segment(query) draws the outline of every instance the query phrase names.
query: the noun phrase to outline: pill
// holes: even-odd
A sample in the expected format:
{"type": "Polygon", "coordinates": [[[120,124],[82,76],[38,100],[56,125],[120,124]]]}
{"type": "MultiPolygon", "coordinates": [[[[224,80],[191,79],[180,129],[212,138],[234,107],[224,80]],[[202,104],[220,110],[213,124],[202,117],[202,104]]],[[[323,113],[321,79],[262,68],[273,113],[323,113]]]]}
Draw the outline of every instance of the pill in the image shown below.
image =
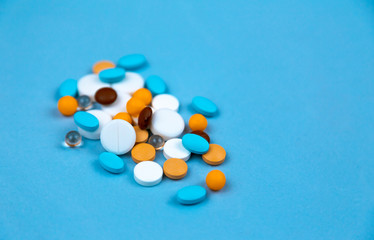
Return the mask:
{"type": "Polygon", "coordinates": [[[117,66],[123,68],[127,70],[132,70],[137,69],[145,65],[147,61],[146,60],[145,56],[141,54],[128,54],[130,55],[126,55],[120,58],[117,64],[117,66]]]}
{"type": "Polygon", "coordinates": [[[59,96],[59,97],[70,96],[74,97],[77,95],[78,91],[77,84],[77,80],[73,79],[67,79],[61,84],[58,90],[59,96]]]}
{"type": "Polygon", "coordinates": [[[191,134],[195,134],[200,136],[204,138],[206,140],[207,140],[208,143],[210,143],[210,138],[208,134],[202,131],[196,130],[197,131],[192,131],[191,134]]]}
{"type": "Polygon", "coordinates": [[[132,148],[131,153],[132,158],[135,163],[138,163],[144,161],[152,161],[155,159],[155,155],[156,153],[155,148],[151,145],[147,143],[139,143],[132,148]]]}
{"type": "Polygon", "coordinates": [[[157,135],[153,135],[148,139],[148,143],[152,145],[156,150],[159,150],[163,148],[165,142],[164,141],[164,140],[161,136],[157,135]]]}
{"type": "Polygon", "coordinates": [[[140,126],[134,126],[134,128],[136,135],[136,143],[142,143],[147,142],[149,134],[147,130],[143,130],[138,127],[140,126]]]}
{"type": "Polygon", "coordinates": [[[140,113],[138,119],[138,124],[141,130],[142,129],[147,129],[151,122],[152,118],[153,111],[152,110],[150,107],[145,107],[140,113]]]}
{"type": "Polygon", "coordinates": [[[182,138],[182,143],[185,148],[191,152],[197,154],[202,154],[206,153],[209,149],[209,143],[202,137],[198,135],[188,133],[190,134],[185,134],[182,138]]]}
{"type": "Polygon", "coordinates": [[[154,75],[147,77],[145,84],[147,89],[150,90],[153,95],[161,94],[165,93],[167,89],[166,85],[164,81],[161,77],[154,75]]]}
{"type": "Polygon", "coordinates": [[[195,97],[194,97],[192,101],[192,106],[197,112],[202,114],[208,117],[211,117],[217,114],[218,110],[217,106],[212,101],[207,98],[199,96],[195,97]]]}
{"type": "Polygon", "coordinates": [[[185,161],[186,161],[190,158],[191,152],[184,147],[182,143],[182,139],[178,138],[174,138],[169,140],[165,143],[163,150],[163,155],[164,155],[166,159],[175,158],[181,159],[185,161]]]}
{"type": "Polygon", "coordinates": [[[87,112],[83,111],[79,111],[74,114],[74,121],[77,126],[84,130],[91,132],[95,131],[99,126],[99,120],[93,115],[87,112]]]}
{"type": "Polygon", "coordinates": [[[104,111],[113,117],[118,113],[122,112],[126,112],[126,105],[129,100],[131,97],[128,93],[117,94],[117,98],[114,103],[113,103],[109,105],[102,105],[101,107],[103,111],[104,111]]]}
{"type": "Polygon", "coordinates": [[[103,70],[99,73],[99,77],[102,82],[107,83],[116,83],[122,81],[125,77],[125,70],[122,68],[110,68],[108,69],[103,70]]]}
{"type": "Polygon", "coordinates": [[[97,62],[93,65],[92,69],[93,73],[98,74],[103,70],[111,68],[115,68],[115,64],[113,62],[105,60],[97,62]]]}
{"type": "Polygon", "coordinates": [[[142,101],[139,99],[133,97],[127,102],[126,106],[127,112],[134,117],[138,117],[139,114],[146,106],[143,101],[142,101]]]}
{"type": "Polygon", "coordinates": [[[203,131],[205,130],[208,124],[207,119],[201,114],[195,114],[191,116],[189,120],[189,126],[192,131],[197,131],[195,130],[203,131]]]}
{"type": "Polygon", "coordinates": [[[103,168],[109,172],[114,173],[116,174],[121,173],[125,170],[125,165],[122,159],[113,153],[108,152],[104,152],[99,155],[99,160],[100,164],[103,168]]]}
{"type": "Polygon", "coordinates": [[[132,94],[139,89],[144,87],[144,80],[141,75],[138,74],[133,72],[126,72],[125,78],[123,81],[116,83],[114,83],[111,85],[117,92],[119,94],[123,93],[132,94]]]}
{"type": "Polygon", "coordinates": [[[113,120],[116,119],[121,119],[126,121],[130,123],[131,125],[132,123],[132,117],[126,112],[120,112],[116,114],[113,118],[113,120]]]}
{"type": "Polygon", "coordinates": [[[152,107],[156,110],[163,108],[165,108],[170,109],[174,111],[178,111],[179,107],[179,102],[177,98],[172,95],[168,94],[160,94],[156,96],[155,96],[152,101],[152,107]]]}
{"type": "Polygon", "coordinates": [[[214,191],[218,191],[222,189],[225,186],[226,180],[225,176],[223,172],[219,170],[213,170],[209,172],[206,177],[206,183],[209,188],[214,191]]]}
{"type": "Polygon", "coordinates": [[[184,121],[180,114],[172,110],[168,109],[159,109],[154,112],[152,118],[150,129],[154,135],[160,135],[164,140],[168,140],[172,138],[176,138],[180,136],[182,133],[184,129],[185,125],[184,121]]]}
{"type": "Polygon", "coordinates": [[[96,102],[97,102],[104,105],[112,104],[117,98],[117,94],[115,90],[109,87],[105,87],[100,89],[95,93],[95,98],[96,102]]]}
{"type": "Polygon", "coordinates": [[[134,178],[137,183],[143,186],[154,186],[161,182],[163,173],[162,167],[157,163],[153,161],[144,161],[137,164],[134,169],[134,178]]]}
{"type": "Polygon", "coordinates": [[[188,186],[181,189],[177,192],[177,199],[181,204],[190,205],[199,203],[203,201],[206,197],[206,192],[205,188],[195,185],[193,186],[188,186]]]}
{"type": "Polygon", "coordinates": [[[70,116],[74,114],[77,110],[78,106],[78,102],[77,101],[74,97],[70,96],[63,96],[65,97],[61,97],[58,102],[58,106],[57,106],[60,113],[66,116],[70,116]]]}
{"type": "Polygon", "coordinates": [[[219,165],[223,163],[225,159],[226,155],[226,153],[225,149],[221,146],[217,144],[211,144],[210,143],[208,152],[202,155],[202,158],[207,164],[212,165],[219,165]]]}
{"type": "Polygon", "coordinates": [[[92,100],[90,99],[91,98],[85,95],[82,95],[77,98],[79,108],[82,110],[86,110],[92,107],[92,100]]]}
{"type": "Polygon", "coordinates": [[[78,133],[80,132],[75,131],[71,131],[67,133],[65,137],[65,142],[68,146],[73,147],[74,147],[78,146],[81,142],[82,138],[80,134],[78,133]]]}
{"type": "Polygon", "coordinates": [[[98,140],[100,137],[101,131],[104,125],[105,125],[112,120],[111,116],[101,110],[90,110],[86,112],[89,113],[93,115],[98,119],[99,123],[99,127],[94,131],[93,132],[87,131],[79,127],[78,128],[79,133],[84,137],[90,139],[94,140],[98,140]]]}
{"type": "Polygon", "coordinates": [[[188,167],[185,161],[181,159],[175,158],[170,158],[164,162],[163,169],[164,173],[168,178],[176,180],[178,179],[182,179],[187,173],[188,167]]]}
{"type": "Polygon", "coordinates": [[[104,149],[109,152],[119,155],[125,154],[131,150],[135,143],[136,137],[135,131],[132,125],[126,121],[121,120],[117,119],[111,121],[104,126],[101,132],[100,137],[101,143],[104,149]]]}
{"type": "Polygon", "coordinates": [[[149,105],[151,103],[152,99],[152,94],[148,89],[144,88],[142,88],[138,89],[138,90],[134,92],[133,97],[140,99],[146,104],[144,105],[149,105]]]}
{"type": "Polygon", "coordinates": [[[97,74],[90,74],[84,76],[78,80],[78,91],[80,96],[85,95],[89,96],[92,100],[94,100],[94,96],[97,90],[104,87],[109,87],[111,86],[107,83],[101,82],[97,74]]]}

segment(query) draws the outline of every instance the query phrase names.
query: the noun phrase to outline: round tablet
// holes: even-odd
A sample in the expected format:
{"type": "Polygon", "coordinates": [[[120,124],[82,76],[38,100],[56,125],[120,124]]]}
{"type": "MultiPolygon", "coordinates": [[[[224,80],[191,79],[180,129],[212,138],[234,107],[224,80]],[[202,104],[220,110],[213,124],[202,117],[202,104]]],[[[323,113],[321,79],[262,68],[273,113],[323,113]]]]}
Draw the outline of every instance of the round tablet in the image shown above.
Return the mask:
{"type": "Polygon", "coordinates": [[[115,64],[113,62],[105,60],[97,62],[93,65],[92,69],[93,73],[98,74],[103,70],[111,68],[115,68],[115,64]]]}
{"type": "Polygon", "coordinates": [[[182,204],[190,205],[199,203],[199,202],[203,201],[206,197],[206,191],[203,187],[195,185],[196,186],[188,186],[181,189],[177,192],[177,200],[182,204]]]}
{"type": "Polygon", "coordinates": [[[128,113],[134,117],[138,117],[140,113],[146,106],[142,100],[133,97],[127,102],[126,107],[126,109],[128,113]]]}
{"type": "Polygon", "coordinates": [[[122,93],[122,94],[117,95],[117,98],[115,102],[109,105],[103,105],[101,106],[103,111],[104,111],[113,117],[118,113],[122,112],[126,112],[126,105],[128,101],[129,101],[131,97],[130,95],[126,93],[122,93]]]}
{"type": "Polygon", "coordinates": [[[142,129],[147,129],[151,122],[153,112],[151,108],[149,107],[145,107],[140,113],[138,119],[138,124],[141,130],[142,129]]]}
{"type": "Polygon", "coordinates": [[[111,116],[101,110],[90,110],[86,112],[89,113],[93,115],[97,118],[99,122],[99,126],[96,130],[92,132],[81,129],[83,128],[78,127],[78,130],[80,134],[84,137],[89,139],[96,140],[100,138],[101,131],[104,125],[105,125],[112,120],[111,116]]]}
{"type": "Polygon", "coordinates": [[[150,90],[153,95],[161,94],[165,93],[167,89],[166,85],[164,81],[161,77],[154,75],[150,76],[146,79],[146,88],[150,90]]]}
{"type": "Polygon", "coordinates": [[[158,135],[153,135],[148,139],[148,143],[152,145],[156,150],[158,150],[162,149],[165,143],[164,139],[160,136],[158,135]]]}
{"type": "Polygon", "coordinates": [[[172,110],[168,109],[160,109],[155,111],[152,117],[151,125],[150,128],[151,130],[154,135],[160,135],[164,140],[168,140],[172,138],[175,138],[181,135],[184,129],[185,125],[183,118],[176,112],[172,110]]]}
{"type": "Polygon", "coordinates": [[[125,169],[125,165],[122,159],[113,153],[108,152],[104,152],[100,154],[99,159],[100,164],[103,168],[109,172],[118,174],[119,173],[123,172],[125,169]]]}
{"type": "Polygon", "coordinates": [[[104,149],[109,152],[119,155],[125,154],[131,150],[135,143],[136,137],[135,131],[132,125],[126,121],[121,120],[117,119],[111,121],[104,126],[101,132],[100,137],[101,143],[104,149]]]}
{"type": "Polygon", "coordinates": [[[219,170],[211,170],[207,175],[206,179],[206,183],[209,188],[214,191],[218,191],[222,189],[225,186],[226,180],[225,176],[223,172],[219,170]]]}
{"type": "Polygon", "coordinates": [[[208,134],[202,131],[196,130],[197,131],[192,131],[191,134],[195,134],[200,136],[204,138],[206,140],[207,140],[208,143],[210,143],[210,138],[208,134]]]}
{"type": "Polygon", "coordinates": [[[198,135],[194,134],[185,134],[182,138],[182,143],[185,148],[191,152],[197,154],[202,154],[206,153],[209,149],[209,143],[202,137],[198,135]]]}
{"type": "Polygon", "coordinates": [[[112,104],[117,98],[117,94],[115,90],[109,87],[105,87],[98,90],[95,94],[95,98],[96,102],[97,102],[104,105],[112,104]]]}
{"type": "Polygon", "coordinates": [[[79,108],[82,110],[86,110],[92,107],[92,100],[90,99],[91,98],[85,95],[82,95],[77,98],[79,108]]]}
{"type": "Polygon", "coordinates": [[[131,155],[134,162],[137,163],[144,161],[152,161],[155,159],[155,155],[156,153],[155,148],[151,145],[147,143],[140,143],[136,145],[135,145],[131,151],[131,155]]]}
{"type": "Polygon", "coordinates": [[[204,131],[206,128],[208,124],[207,119],[201,114],[195,114],[191,116],[188,123],[191,130],[194,131],[198,130],[200,131],[204,131]]]}
{"type": "Polygon", "coordinates": [[[194,97],[192,101],[192,106],[197,112],[209,117],[211,117],[217,114],[218,110],[217,106],[210,100],[207,98],[199,96],[195,97],[194,97]]]}
{"type": "Polygon", "coordinates": [[[109,83],[116,83],[122,81],[125,77],[125,70],[122,68],[110,68],[108,69],[103,70],[99,73],[99,77],[102,82],[109,83]]]}
{"type": "Polygon", "coordinates": [[[181,159],[185,161],[186,161],[190,158],[191,152],[184,147],[182,143],[182,139],[178,138],[174,138],[167,141],[164,146],[163,153],[166,159],[175,158],[181,159]]]}
{"type": "Polygon", "coordinates": [[[188,167],[184,160],[176,158],[170,158],[164,162],[163,169],[164,173],[168,178],[176,180],[178,179],[182,179],[187,173],[188,167]]]}
{"type": "Polygon", "coordinates": [[[97,74],[90,74],[84,76],[78,80],[78,89],[79,95],[86,95],[90,97],[92,99],[94,99],[94,96],[97,90],[104,87],[109,87],[111,86],[107,83],[101,82],[97,74]]]}
{"type": "Polygon", "coordinates": [[[74,114],[74,121],[77,126],[87,131],[92,132],[96,130],[99,126],[99,122],[97,118],[93,115],[87,112],[83,111],[79,111],[74,114]]]}
{"type": "Polygon", "coordinates": [[[224,161],[226,156],[226,152],[224,148],[221,146],[217,144],[211,144],[210,143],[208,152],[202,155],[203,160],[210,165],[214,165],[213,166],[222,164],[224,161]]]}
{"type": "Polygon", "coordinates": [[[58,90],[59,95],[60,97],[69,96],[75,97],[76,96],[78,92],[77,85],[77,80],[73,79],[67,79],[61,84],[58,90]]]}
{"type": "Polygon", "coordinates": [[[138,127],[140,126],[134,126],[134,128],[136,135],[136,143],[142,143],[147,142],[149,134],[147,130],[143,130],[138,127]]]}
{"type": "Polygon", "coordinates": [[[138,89],[138,90],[134,92],[133,97],[140,99],[147,105],[149,105],[151,103],[152,99],[152,94],[148,89],[144,88],[142,88],[138,89]]]}
{"type": "Polygon", "coordinates": [[[156,96],[155,96],[152,101],[152,107],[156,110],[163,108],[165,108],[170,109],[174,111],[178,111],[179,107],[179,102],[177,98],[172,95],[168,94],[160,94],[156,96]]]}
{"type": "Polygon", "coordinates": [[[157,163],[153,161],[144,161],[137,164],[134,169],[134,178],[137,183],[143,186],[152,186],[157,185],[160,181],[161,183],[163,172],[162,167],[157,163]]]}
{"type": "Polygon", "coordinates": [[[71,131],[67,133],[65,137],[65,143],[70,147],[74,147],[78,146],[81,142],[82,138],[80,134],[78,133],[80,132],[75,131],[71,131]]]}
{"type": "Polygon", "coordinates": [[[128,54],[130,55],[123,56],[123,57],[119,59],[118,64],[117,62],[118,67],[124,68],[127,70],[132,70],[137,69],[145,65],[147,61],[146,60],[145,56],[142,54],[128,54]]]}
{"type": "Polygon", "coordinates": [[[116,119],[121,119],[126,121],[130,123],[131,125],[132,123],[132,117],[126,112],[120,112],[116,114],[113,118],[113,120],[116,119]]]}
{"type": "Polygon", "coordinates": [[[114,88],[117,92],[117,94],[125,93],[130,94],[132,94],[139,89],[144,87],[144,80],[141,75],[138,74],[133,72],[126,72],[125,78],[123,81],[116,83],[112,84],[112,88],[114,88]]]}
{"type": "Polygon", "coordinates": [[[60,113],[66,116],[70,116],[74,114],[77,110],[78,106],[78,102],[77,101],[74,97],[70,96],[65,96],[61,98],[60,98],[57,106],[60,113]]]}

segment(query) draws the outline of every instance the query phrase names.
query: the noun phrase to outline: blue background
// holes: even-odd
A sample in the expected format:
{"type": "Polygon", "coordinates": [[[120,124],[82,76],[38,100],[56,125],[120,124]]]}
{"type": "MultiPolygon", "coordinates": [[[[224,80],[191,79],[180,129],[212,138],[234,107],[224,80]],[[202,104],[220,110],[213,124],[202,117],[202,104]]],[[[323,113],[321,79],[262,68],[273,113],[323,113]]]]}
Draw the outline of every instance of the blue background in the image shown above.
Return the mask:
{"type": "MultiPolygon", "coordinates": [[[[282,239],[374,239],[374,128],[374,30],[374,3],[366,0],[264,1],[153,1],[19,1],[1,0],[0,8],[0,239],[282,239]],[[219,167],[208,166],[196,156],[188,162],[189,172],[185,179],[178,181],[164,180],[157,187],[145,188],[134,183],[132,171],[134,164],[128,155],[124,156],[127,167],[125,174],[111,175],[98,166],[98,156],[103,150],[99,142],[89,141],[80,149],[63,149],[60,144],[67,131],[74,129],[73,119],[60,116],[57,110],[55,95],[57,87],[65,78],[78,78],[87,73],[95,61],[106,59],[114,61],[128,53],[144,53],[151,64],[141,74],[145,77],[156,73],[164,78],[170,90],[182,103],[181,113],[186,120],[193,113],[188,106],[194,96],[201,95],[211,98],[220,107],[220,115],[209,120],[208,132],[214,142],[223,145],[228,153],[227,160],[219,167]],[[173,199],[177,190],[191,184],[204,184],[205,175],[212,169],[224,170],[228,184],[220,193],[210,193],[206,202],[190,207],[181,206],[173,199]]],[[[159,152],[156,161],[162,164],[164,159],[159,152]]]]}

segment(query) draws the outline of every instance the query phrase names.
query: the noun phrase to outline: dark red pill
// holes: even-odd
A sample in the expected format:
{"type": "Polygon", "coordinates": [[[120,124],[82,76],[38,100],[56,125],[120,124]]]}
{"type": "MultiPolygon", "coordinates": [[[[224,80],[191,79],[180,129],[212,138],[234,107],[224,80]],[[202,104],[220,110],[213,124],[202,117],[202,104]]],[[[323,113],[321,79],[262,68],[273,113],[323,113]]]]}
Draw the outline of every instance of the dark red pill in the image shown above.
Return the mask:
{"type": "Polygon", "coordinates": [[[115,90],[111,88],[107,87],[105,87],[96,91],[95,96],[96,103],[97,102],[101,104],[106,105],[113,103],[117,98],[117,94],[115,90]]]}
{"type": "Polygon", "coordinates": [[[151,121],[152,117],[152,113],[153,113],[151,108],[149,107],[145,107],[140,113],[138,119],[138,124],[139,128],[143,130],[147,129],[151,121]]]}
{"type": "Polygon", "coordinates": [[[200,136],[204,138],[206,140],[207,140],[208,143],[210,143],[210,138],[208,134],[204,132],[199,130],[194,130],[196,131],[192,131],[191,134],[195,134],[200,136]]]}

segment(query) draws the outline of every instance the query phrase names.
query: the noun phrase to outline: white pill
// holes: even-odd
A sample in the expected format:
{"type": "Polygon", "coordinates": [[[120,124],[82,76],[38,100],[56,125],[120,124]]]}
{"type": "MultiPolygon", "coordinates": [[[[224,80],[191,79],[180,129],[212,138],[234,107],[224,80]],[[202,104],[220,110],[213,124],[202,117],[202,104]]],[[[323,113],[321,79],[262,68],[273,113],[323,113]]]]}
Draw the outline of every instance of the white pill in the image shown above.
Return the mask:
{"type": "Polygon", "coordinates": [[[144,80],[142,76],[136,73],[132,72],[126,72],[126,76],[125,79],[120,82],[112,84],[112,88],[116,90],[118,94],[124,93],[131,94],[132,94],[137,90],[144,87],[144,80]]]}
{"type": "Polygon", "coordinates": [[[169,140],[165,143],[163,150],[163,155],[164,155],[166,159],[174,158],[178,158],[183,160],[186,161],[190,158],[191,152],[189,151],[185,148],[184,147],[182,143],[182,139],[178,138],[174,138],[169,140]]]}
{"type": "Polygon", "coordinates": [[[102,82],[96,74],[88,74],[79,79],[78,84],[78,91],[80,96],[85,95],[89,96],[94,102],[94,96],[97,90],[104,87],[110,87],[110,84],[102,82]]]}
{"type": "Polygon", "coordinates": [[[168,94],[161,94],[155,96],[152,101],[152,107],[156,110],[164,108],[170,109],[174,111],[178,111],[179,107],[179,102],[177,98],[172,95],[168,94]]]}
{"type": "Polygon", "coordinates": [[[99,122],[99,126],[95,131],[91,132],[84,130],[78,127],[78,130],[80,134],[84,137],[89,139],[96,140],[100,139],[100,135],[103,128],[106,124],[112,120],[112,117],[108,114],[105,112],[101,110],[90,110],[86,112],[93,114],[91,115],[93,115],[97,118],[99,122]]]}
{"type": "Polygon", "coordinates": [[[126,107],[126,105],[128,101],[131,97],[129,94],[125,93],[122,93],[117,95],[117,98],[114,103],[113,103],[109,105],[102,105],[102,110],[106,112],[113,117],[118,113],[121,112],[127,112],[126,107]]]}
{"type": "Polygon", "coordinates": [[[163,109],[156,110],[153,114],[150,128],[153,134],[156,135],[160,135],[165,141],[170,139],[173,138],[179,137],[182,133],[184,129],[185,125],[183,118],[175,111],[168,109],[163,108],[163,109]]]}
{"type": "Polygon", "coordinates": [[[144,161],[137,164],[134,169],[134,178],[137,183],[144,186],[153,186],[158,184],[162,179],[163,174],[163,170],[161,166],[157,163],[152,161],[144,161]]]}
{"type": "Polygon", "coordinates": [[[102,146],[106,151],[111,152],[115,154],[120,155],[124,154],[131,150],[135,143],[136,137],[135,131],[132,125],[126,121],[120,119],[116,119],[111,121],[105,125],[101,132],[100,138],[102,146]]]}

